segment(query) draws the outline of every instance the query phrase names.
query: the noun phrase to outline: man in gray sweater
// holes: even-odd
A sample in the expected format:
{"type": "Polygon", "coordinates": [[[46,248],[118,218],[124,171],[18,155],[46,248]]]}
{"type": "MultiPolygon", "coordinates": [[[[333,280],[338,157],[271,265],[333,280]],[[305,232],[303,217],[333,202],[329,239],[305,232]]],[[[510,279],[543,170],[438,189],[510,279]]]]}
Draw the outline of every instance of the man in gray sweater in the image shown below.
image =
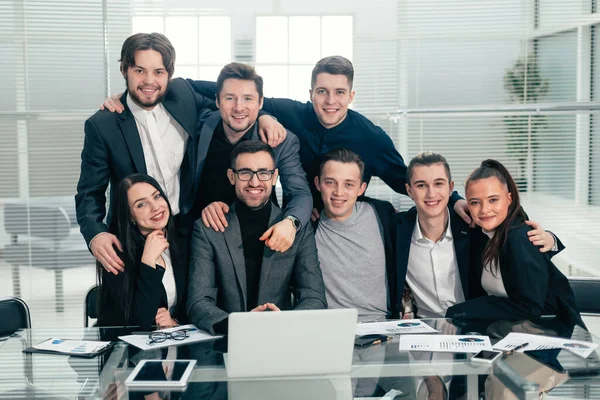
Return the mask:
{"type": "Polygon", "coordinates": [[[315,236],[326,289],[327,300],[330,308],[357,308],[360,321],[384,320],[390,317],[399,318],[396,302],[395,289],[396,276],[392,258],[393,242],[390,237],[394,212],[393,206],[387,202],[366,198],[362,201],[356,201],[365,191],[367,185],[363,180],[364,163],[356,153],[346,149],[335,149],[325,155],[321,164],[319,176],[315,177],[315,186],[321,194],[324,206],[320,219],[316,225],[315,236]]]}

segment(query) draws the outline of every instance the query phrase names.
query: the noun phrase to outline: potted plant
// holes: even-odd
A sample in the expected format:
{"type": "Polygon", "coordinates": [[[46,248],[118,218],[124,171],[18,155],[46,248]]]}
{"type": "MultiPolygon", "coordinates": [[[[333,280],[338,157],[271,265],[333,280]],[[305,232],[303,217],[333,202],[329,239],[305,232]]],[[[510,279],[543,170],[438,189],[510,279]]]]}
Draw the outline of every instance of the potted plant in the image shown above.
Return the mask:
{"type": "MultiPolygon", "coordinates": [[[[533,158],[538,145],[538,133],[546,126],[547,120],[545,115],[507,115],[503,118],[506,129],[507,155],[517,161],[517,169],[513,175],[520,191],[527,191],[527,161],[530,151],[533,158]]],[[[533,56],[519,58],[512,67],[506,70],[504,76],[504,88],[508,92],[510,103],[527,104],[536,103],[548,92],[548,80],[541,77],[537,59],[533,56]]]]}

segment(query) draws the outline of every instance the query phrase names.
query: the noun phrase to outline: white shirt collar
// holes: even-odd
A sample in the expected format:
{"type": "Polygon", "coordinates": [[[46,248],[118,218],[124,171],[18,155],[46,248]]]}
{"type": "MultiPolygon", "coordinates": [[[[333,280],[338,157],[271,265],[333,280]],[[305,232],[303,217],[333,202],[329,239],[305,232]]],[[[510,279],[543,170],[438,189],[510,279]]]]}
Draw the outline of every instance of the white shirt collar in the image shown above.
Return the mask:
{"type": "MultiPolygon", "coordinates": [[[[419,217],[417,213],[417,216],[415,226],[412,237],[414,241],[419,241],[424,242],[422,241],[433,242],[427,238],[423,236],[421,229],[420,230],[419,217]]],[[[445,233],[439,241],[441,242],[446,240],[452,240],[453,238],[451,228],[451,224],[449,212],[446,208],[446,210],[448,221],[447,227],[445,233]]]]}
{"type": "Polygon", "coordinates": [[[493,238],[495,234],[495,230],[493,231],[488,231],[482,228],[482,232],[487,236],[488,236],[489,239],[492,239],[493,238]]]}
{"type": "Polygon", "coordinates": [[[131,99],[131,97],[128,93],[126,97],[126,102],[134,117],[138,121],[145,125],[147,116],[151,113],[155,113],[154,114],[157,120],[162,113],[163,109],[163,105],[160,103],[155,106],[152,110],[147,110],[141,107],[131,99]]]}

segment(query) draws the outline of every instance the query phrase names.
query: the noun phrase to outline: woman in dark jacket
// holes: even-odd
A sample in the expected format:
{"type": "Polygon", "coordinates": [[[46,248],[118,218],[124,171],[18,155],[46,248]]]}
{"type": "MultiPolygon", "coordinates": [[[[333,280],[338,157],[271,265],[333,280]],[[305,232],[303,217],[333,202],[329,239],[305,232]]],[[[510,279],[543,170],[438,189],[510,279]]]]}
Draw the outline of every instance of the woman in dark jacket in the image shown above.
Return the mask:
{"type": "Polygon", "coordinates": [[[178,258],[177,247],[175,241],[171,207],[162,189],[155,179],[145,174],[134,174],[127,177],[118,185],[111,222],[109,226],[110,232],[117,236],[124,250],[120,255],[125,264],[124,271],[116,275],[107,271],[97,262],[97,271],[100,284],[100,313],[98,326],[117,326],[132,325],[147,329],[155,325],[161,328],[176,326],[185,319],[185,292],[187,276],[187,262],[178,258]]]}
{"type": "Polygon", "coordinates": [[[574,295],[567,278],[554,266],[548,253],[541,253],[536,246],[531,246],[527,232],[533,228],[525,224],[526,216],[520,204],[519,195],[515,182],[502,164],[494,160],[485,160],[468,178],[466,184],[466,196],[470,213],[478,227],[473,234],[471,265],[472,280],[471,293],[478,297],[449,308],[446,315],[451,318],[503,320],[535,320],[544,315],[555,315],[568,324],[585,326],[576,308],[574,295]]]}

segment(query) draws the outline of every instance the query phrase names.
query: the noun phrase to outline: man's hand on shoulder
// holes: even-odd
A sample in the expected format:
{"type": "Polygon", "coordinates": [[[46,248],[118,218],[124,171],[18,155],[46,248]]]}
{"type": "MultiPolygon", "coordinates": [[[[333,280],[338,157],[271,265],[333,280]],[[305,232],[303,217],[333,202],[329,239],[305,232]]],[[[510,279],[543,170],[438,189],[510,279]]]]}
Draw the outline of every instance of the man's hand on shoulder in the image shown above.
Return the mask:
{"type": "Polygon", "coordinates": [[[534,229],[527,232],[530,242],[534,245],[539,247],[542,253],[550,251],[558,251],[556,239],[552,233],[544,230],[540,224],[534,221],[527,220],[526,224],[534,228],[534,229]]]}
{"type": "Polygon", "coordinates": [[[124,105],[122,104],[120,100],[123,94],[124,93],[118,93],[106,98],[103,104],[100,105],[100,110],[105,110],[105,109],[111,112],[113,112],[122,113],[125,109],[124,105]]]}
{"type": "Polygon", "coordinates": [[[269,115],[263,115],[258,118],[258,131],[260,139],[271,147],[274,148],[283,142],[287,136],[287,132],[283,125],[278,122],[275,118],[269,115]]]}
{"type": "Polygon", "coordinates": [[[212,228],[218,232],[224,232],[228,225],[227,220],[225,214],[229,212],[229,207],[226,203],[222,202],[215,202],[211,203],[203,209],[201,214],[201,218],[204,224],[208,228],[212,228]]]}
{"type": "Polygon", "coordinates": [[[90,244],[90,248],[95,258],[102,264],[106,271],[116,275],[120,272],[124,272],[124,264],[115,251],[113,246],[117,247],[118,251],[123,251],[121,243],[115,235],[104,231],[93,238],[90,244]]]}
{"type": "Polygon", "coordinates": [[[274,251],[285,252],[293,245],[296,234],[296,229],[293,222],[289,219],[283,219],[283,220],[272,226],[258,239],[265,242],[265,245],[272,249],[274,251]]]}
{"type": "Polygon", "coordinates": [[[311,214],[311,221],[314,222],[315,222],[320,219],[320,212],[317,208],[313,208],[311,214]]]}
{"type": "Polygon", "coordinates": [[[468,213],[468,205],[465,199],[460,199],[455,202],[454,207],[454,211],[468,224],[473,228],[475,224],[474,223],[470,217],[468,213]]]}

